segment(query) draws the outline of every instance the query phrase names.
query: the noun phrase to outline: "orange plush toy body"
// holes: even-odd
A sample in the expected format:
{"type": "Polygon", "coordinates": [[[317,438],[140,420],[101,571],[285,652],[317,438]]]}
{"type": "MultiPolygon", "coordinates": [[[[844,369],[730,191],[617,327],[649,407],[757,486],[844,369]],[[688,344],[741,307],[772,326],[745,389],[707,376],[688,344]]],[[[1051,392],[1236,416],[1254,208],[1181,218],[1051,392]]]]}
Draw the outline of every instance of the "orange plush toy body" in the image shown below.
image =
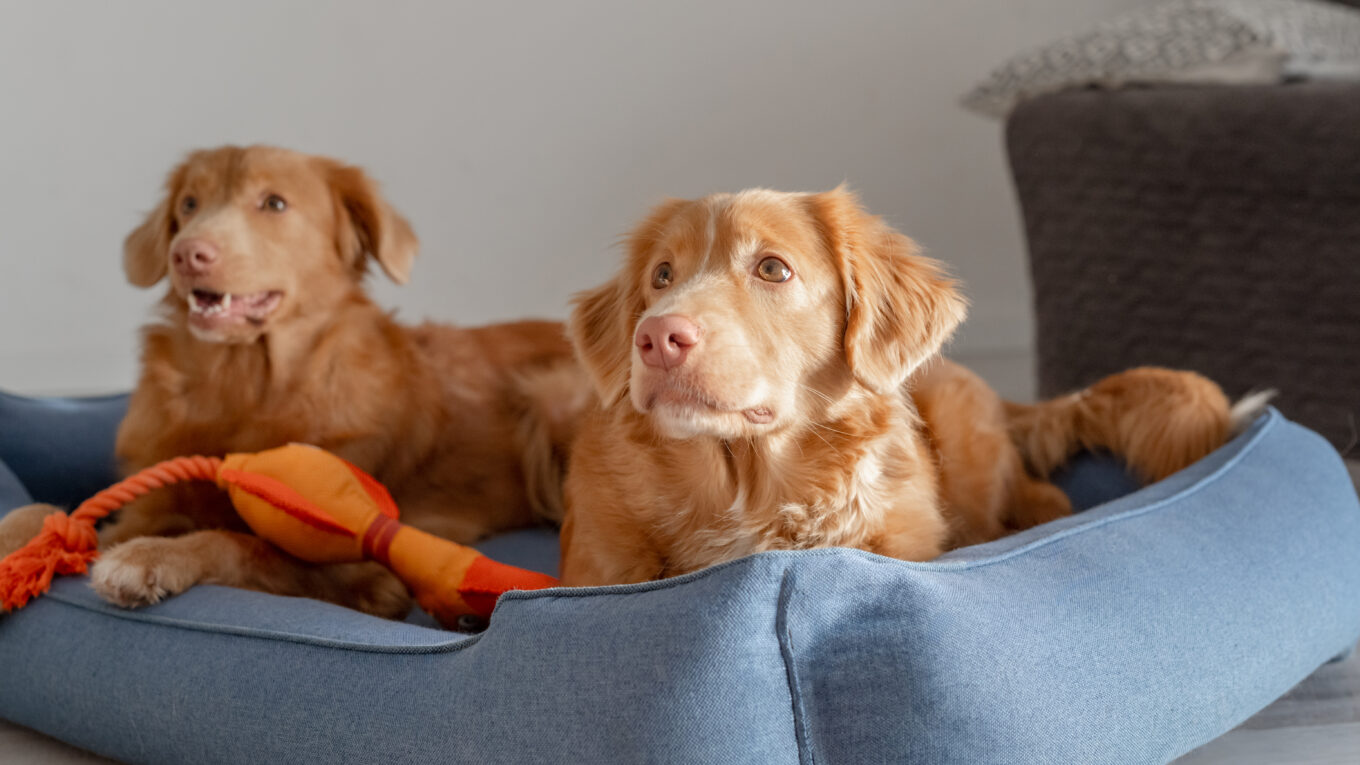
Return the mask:
{"type": "Polygon", "coordinates": [[[94,522],[136,497],[170,483],[188,480],[214,481],[228,492],[239,514],[255,533],[296,557],[316,564],[374,560],[388,567],[406,584],[420,605],[447,628],[459,628],[470,615],[488,619],[501,593],[517,589],[540,589],[558,584],[553,577],[495,562],[475,550],[399,523],[397,506],[381,484],[355,466],[317,447],[292,444],[255,454],[232,454],[224,458],[188,457],[171,460],[144,470],[92,498],[71,514],[56,513],[46,519],[40,535],[0,562],[0,607],[14,610],[48,589],[54,574],[82,574],[98,553],[94,522]]]}

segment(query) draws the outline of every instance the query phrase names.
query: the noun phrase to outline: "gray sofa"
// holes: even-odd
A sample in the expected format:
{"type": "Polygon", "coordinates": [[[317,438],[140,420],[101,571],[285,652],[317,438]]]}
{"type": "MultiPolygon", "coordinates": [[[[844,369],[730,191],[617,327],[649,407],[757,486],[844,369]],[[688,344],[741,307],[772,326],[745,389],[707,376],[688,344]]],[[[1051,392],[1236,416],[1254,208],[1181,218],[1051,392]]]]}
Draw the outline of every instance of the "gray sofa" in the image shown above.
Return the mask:
{"type": "Polygon", "coordinates": [[[1015,109],[1006,126],[1007,148],[1026,229],[1035,295],[1040,393],[1054,396],[1126,367],[1145,363],[1195,369],[1215,378],[1234,396],[1256,388],[1277,388],[1276,405],[1292,418],[1320,432],[1354,459],[1360,419],[1360,82],[1233,87],[1197,86],[1071,91],[1034,99],[1015,109]]]}

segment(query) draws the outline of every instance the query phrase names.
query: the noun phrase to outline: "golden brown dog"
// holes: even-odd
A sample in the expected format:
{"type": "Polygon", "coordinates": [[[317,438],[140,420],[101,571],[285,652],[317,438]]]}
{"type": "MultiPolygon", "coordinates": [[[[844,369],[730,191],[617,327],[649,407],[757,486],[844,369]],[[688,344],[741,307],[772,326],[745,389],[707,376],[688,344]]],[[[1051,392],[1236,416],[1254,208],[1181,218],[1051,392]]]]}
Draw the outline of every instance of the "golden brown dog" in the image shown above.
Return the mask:
{"type": "Polygon", "coordinates": [[[936,355],[965,315],[964,302],[937,262],[919,256],[910,241],[864,211],[849,192],[839,189],[821,195],[756,191],[663,203],[631,235],[626,264],[613,281],[578,298],[569,329],[578,354],[594,381],[602,406],[586,417],[571,455],[562,543],[564,584],[587,585],[633,582],[671,576],[762,550],[849,546],[909,560],[929,560],[952,546],[981,542],[1070,513],[1067,498],[1043,477],[1079,448],[1109,447],[1150,480],[1161,478],[1221,445],[1229,430],[1229,404],[1215,384],[1193,374],[1144,368],[1114,376],[1081,393],[1033,407],[1006,405],[974,374],[936,355]]]}
{"type": "MultiPolygon", "coordinates": [[[[117,453],[130,472],[177,455],[254,451],[296,441],[331,449],[387,484],[408,523],[465,544],[494,531],[532,523],[533,509],[551,515],[560,487],[553,462],[570,437],[571,408],[588,400],[588,386],[579,375],[559,323],[527,322],[468,329],[431,325],[410,328],[397,323],[366,297],[361,283],[371,261],[397,282],[407,281],[418,244],[409,224],[392,209],[361,170],[332,160],[268,147],[226,148],[194,153],[168,176],[165,199],[125,241],[124,266],[129,281],[145,288],[169,278],[160,321],[145,328],[141,378],[118,434],[117,453]]],[[[319,598],[392,617],[406,611],[405,589],[376,564],[317,567],[301,564],[247,533],[222,492],[210,487],[178,487],[157,492],[123,509],[101,533],[103,553],[92,574],[94,587],[105,598],[124,607],[152,603],[202,581],[319,598]]],[[[50,507],[18,511],[0,534],[0,544],[12,547],[36,531],[37,520],[50,507]]]]}

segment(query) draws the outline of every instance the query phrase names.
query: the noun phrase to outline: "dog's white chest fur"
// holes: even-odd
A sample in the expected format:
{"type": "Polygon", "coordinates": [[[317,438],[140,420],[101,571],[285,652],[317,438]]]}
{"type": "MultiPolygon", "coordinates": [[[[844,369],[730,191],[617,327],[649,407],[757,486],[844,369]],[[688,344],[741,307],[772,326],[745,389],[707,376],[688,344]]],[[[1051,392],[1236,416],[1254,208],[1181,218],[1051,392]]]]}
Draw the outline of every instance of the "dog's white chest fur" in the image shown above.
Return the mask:
{"type": "Polygon", "coordinates": [[[740,475],[736,496],[730,506],[716,516],[700,519],[701,511],[693,506],[683,507],[666,521],[664,531],[671,539],[668,573],[688,571],[764,551],[810,549],[824,547],[862,547],[865,539],[882,525],[884,498],[880,497],[882,468],[880,456],[871,450],[857,461],[846,481],[834,491],[808,486],[795,475],[772,484],[740,475]]]}

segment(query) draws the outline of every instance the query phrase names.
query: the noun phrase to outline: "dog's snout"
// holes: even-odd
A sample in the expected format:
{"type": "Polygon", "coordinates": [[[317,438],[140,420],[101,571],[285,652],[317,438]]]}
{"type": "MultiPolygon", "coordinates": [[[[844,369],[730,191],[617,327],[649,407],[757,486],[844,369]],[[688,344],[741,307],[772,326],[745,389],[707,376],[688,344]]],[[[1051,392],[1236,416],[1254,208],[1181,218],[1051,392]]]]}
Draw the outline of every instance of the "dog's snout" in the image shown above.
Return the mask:
{"type": "Polygon", "coordinates": [[[217,248],[205,239],[189,238],[177,242],[172,249],[171,258],[174,266],[177,271],[187,276],[198,276],[207,273],[217,261],[219,256],[217,248]]]}
{"type": "Polygon", "coordinates": [[[683,364],[687,355],[700,341],[702,332],[698,325],[686,317],[675,314],[648,317],[640,323],[635,334],[635,344],[639,350],[642,361],[650,367],[670,370],[683,364]]]}

